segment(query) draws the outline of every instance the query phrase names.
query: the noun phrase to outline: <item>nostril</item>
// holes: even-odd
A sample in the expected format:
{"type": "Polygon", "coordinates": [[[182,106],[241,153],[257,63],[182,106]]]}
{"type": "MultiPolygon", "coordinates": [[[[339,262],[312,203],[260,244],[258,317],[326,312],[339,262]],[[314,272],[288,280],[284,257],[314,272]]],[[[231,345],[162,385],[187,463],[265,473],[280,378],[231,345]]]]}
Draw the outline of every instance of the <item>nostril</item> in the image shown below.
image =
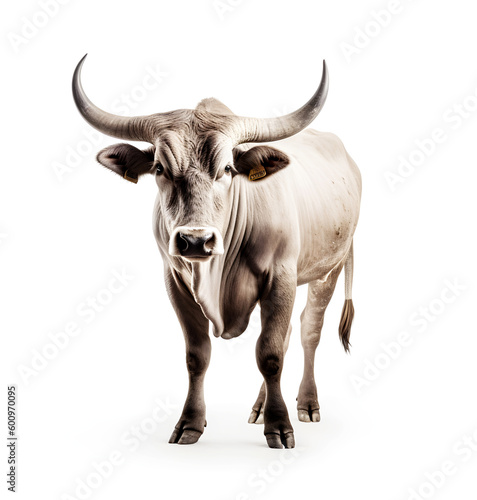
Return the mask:
{"type": "Polygon", "coordinates": [[[176,237],[176,240],[178,249],[181,253],[187,250],[189,246],[189,241],[187,235],[183,234],[184,233],[179,232],[176,237]]]}
{"type": "Polygon", "coordinates": [[[203,236],[203,246],[206,251],[210,251],[213,249],[215,242],[215,238],[213,233],[208,233],[203,236]]]}

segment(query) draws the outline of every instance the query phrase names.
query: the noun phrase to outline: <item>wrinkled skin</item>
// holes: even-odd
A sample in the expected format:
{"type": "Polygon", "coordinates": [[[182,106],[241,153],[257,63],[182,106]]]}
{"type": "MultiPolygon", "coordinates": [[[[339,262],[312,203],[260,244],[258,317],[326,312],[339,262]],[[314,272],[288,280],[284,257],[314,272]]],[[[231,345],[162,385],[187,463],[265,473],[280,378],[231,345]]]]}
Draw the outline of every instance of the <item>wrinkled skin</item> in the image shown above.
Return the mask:
{"type": "Polygon", "coordinates": [[[170,443],[189,444],[198,441],[206,424],[203,382],[210,359],[211,344],[208,331],[210,321],[214,336],[226,339],[237,337],[246,329],[251,314],[258,302],[261,306],[262,330],[256,346],[257,364],[265,380],[248,422],[265,422],[264,431],[269,447],[294,447],[293,431],[280,388],[280,381],[284,357],[291,329],[290,322],[297,285],[309,283],[308,303],[302,315],[302,341],[305,357],[305,369],[298,396],[298,416],[301,421],[319,421],[320,415],[314,375],[314,354],[319,341],[324,313],[335,287],[336,281],[349,253],[358,219],[362,180],[357,168],[336,136],[308,129],[292,137],[265,145],[246,144],[235,147],[228,137],[215,129],[216,109],[220,103],[209,100],[190,112],[184,111],[169,129],[164,130],[154,146],[144,153],[127,144],[108,147],[97,156],[100,162],[123,176],[126,167],[130,175],[154,174],[158,188],[153,221],[154,234],[164,261],[166,288],[184,333],[189,381],[189,390],[182,414],[170,439],[170,443]],[[223,245],[223,253],[194,259],[171,254],[171,236],[178,227],[185,228],[207,227],[216,228],[216,236],[223,245]],[[266,168],[266,177],[252,182],[247,175],[257,160],[266,168]]]}
{"type": "Polygon", "coordinates": [[[262,330],[257,343],[256,356],[264,381],[249,419],[253,423],[263,422],[268,445],[273,448],[294,447],[294,436],[280,388],[283,360],[291,332],[290,319],[297,285],[309,283],[307,305],[301,317],[301,334],[304,351],[304,372],[297,399],[298,418],[304,422],[319,421],[320,415],[314,372],[314,356],[320,337],[324,314],[343,266],[345,270],[345,301],[339,326],[339,334],[345,350],[349,350],[349,338],[354,312],[351,296],[353,261],[352,237],[358,220],[361,185],[358,169],[335,136],[311,131],[302,132],[317,116],[325,103],[329,84],[328,70],[324,60],[321,82],[312,97],[296,111],[283,116],[262,119],[237,116],[216,99],[205,99],[195,108],[135,117],[113,115],[99,108],[86,96],[81,81],[81,72],[86,56],[77,64],[72,81],[73,97],[78,110],[88,123],[103,133],[126,140],[149,142],[152,146],[144,152],[126,143],[106,147],[98,155],[99,162],[128,181],[137,182],[142,175],[155,173],[158,191],[154,214],[154,231],[159,249],[164,259],[166,288],[184,332],[189,383],[189,391],[181,417],[171,436],[170,443],[191,444],[198,440],[206,426],[203,382],[210,358],[209,322],[215,335],[227,339],[240,335],[247,326],[251,312],[258,302],[261,308],[262,330]]]}
{"type": "Polygon", "coordinates": [[[263,422],[268,445],[273,448],[294,447],[294,436],[280,388],[283,361],[291,330],[290,321],[297,285],[309,283],[308,301],[301,318],[304,355],[304,372],[298,395],[298,416],[301,421],[316,422],[320,416],[314,373],[314,355],[320,337],[324,314],[343,266],[346,274],[346,298],[339,329],[344,348],[348,349],[350,328],[354,311],[351,300],[352,238],[358,220],[361,186],[359,171],[336,136],[304,129],[315,119],[325,102],[328,89],[328,72],[324,60],[321,83],[311,99],[299,109],[282,117],[258,119],[237,116],[216,99],[203,100],[193,111],[187,109],[136,117],[115,116],[96,107],[85,94],[80,78],[85,56],[78,64],[73,75],[72,90],[77,108],[89,124],[106,134],[126,140],[147,141],[152,147],[142,151],[126,143],[106,147],[98,155],[99,162],[125,179],[135,183],[143,175],[154,174],[158,187],[153,228],[159,249],[164,261],[166,288],[183,330],[186,346],[186,358],[189,375],[189,391],[181,417],[171,436],[171,443],[190,444],[198,440],[206,426],[203,381],[210,359],[209,323],[214,335],[227,339],[238,336],[245,330],[254,307],[259,303],[261,308],[262,330],[257,342],[256,357],[264,382],[250,416],[249,422],[263,422]]]}

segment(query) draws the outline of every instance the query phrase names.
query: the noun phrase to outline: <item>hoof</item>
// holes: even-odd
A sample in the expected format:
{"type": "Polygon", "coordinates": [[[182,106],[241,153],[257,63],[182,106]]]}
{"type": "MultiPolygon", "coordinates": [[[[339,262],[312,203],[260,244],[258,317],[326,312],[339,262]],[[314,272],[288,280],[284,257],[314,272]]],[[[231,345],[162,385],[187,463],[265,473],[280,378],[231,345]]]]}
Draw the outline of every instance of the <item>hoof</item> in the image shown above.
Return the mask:
{"type": "Polygon", "coordinates": [[[185,445],[189,444],[193,444],[197,442],[202,434],[201,432],[195,430],[189,429],[175,429],[172,434],[169,440],[169,444],[181,444],[185,445]]]}
{"type": "Polygon", "coordinates": [[[319,422],[320,420],[320,410],[318,409],[308,409],[306,410],[302,409],[298,409],[298,417],[299,421],[304,422],[319,422]]]}
{"type": "Polygon", "coordinates": [[[260,389],[259,394],[252,408],[252,410],[247,423],[254,424],[264,424],[264,418],[263,414],[265,405],[266,395],[265,383],[263,383],[260,389]]]}
{"type": "Polygon", "coordinates": [[[262,424],[264,423],[263,410],[263,406],[259,411],[253,410],[252,411],[249,417],[248,422],[250,424],[262,424]]]}
{"type": "Polygon", "coordinates": [[[265,435],[266,437],[267,443],[270,448],[277,449],[282,449],[283,447],[288,448],[295,448],[294,432],[288,432],[286,433],[270,433],[265,435]]]}

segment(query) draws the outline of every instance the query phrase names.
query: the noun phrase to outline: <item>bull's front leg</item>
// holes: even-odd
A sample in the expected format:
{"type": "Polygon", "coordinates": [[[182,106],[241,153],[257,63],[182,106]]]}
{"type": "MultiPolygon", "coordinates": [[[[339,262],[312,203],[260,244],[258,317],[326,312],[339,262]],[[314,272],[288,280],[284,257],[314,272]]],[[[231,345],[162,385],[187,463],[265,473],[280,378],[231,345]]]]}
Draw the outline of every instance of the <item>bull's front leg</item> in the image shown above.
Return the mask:
{"type": "Polygon", "coordinates": [[[261,298],[261,314],[262,330],[256,346],[256,356],[259,369],[264,378],[266,393],[264,413],[264,432],[269,448],[293,448],[295,445],[293,429],[290,422],[287,409],[281,393],[280,381],[286,347],[286,339],[294,302],[296,290],[296,271],[282,271],[277,275],[272,277],[266,291],[261,298]]]}
{"type": "Polygon", "coordinates": [[[203,315],[202,311],[183,284],[175,277],[169,274],[166,278],[166,285],[172,303],[183,330],[186,347],[186,362],[189,375],[189,387],[187,396],[181,416],[170,438],[169,443],[186,444],[192,444],[198,441],[204,430],[206,423],[204,392],[204,382],[205,374],[209,364],[211,351],[211,344],[208,332],[209,322],[203,315]]]}

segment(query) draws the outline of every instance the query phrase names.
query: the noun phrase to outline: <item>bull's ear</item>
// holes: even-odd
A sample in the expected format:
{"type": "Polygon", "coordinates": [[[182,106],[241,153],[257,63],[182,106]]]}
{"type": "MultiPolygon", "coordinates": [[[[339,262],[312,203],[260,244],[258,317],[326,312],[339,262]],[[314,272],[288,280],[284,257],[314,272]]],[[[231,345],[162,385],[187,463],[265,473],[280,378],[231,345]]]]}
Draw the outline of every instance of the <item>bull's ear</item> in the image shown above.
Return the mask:
{"type": "Polygon", "coordinates": [[[97,161],[101,164],[127,180],[132,182],[137,183],[139,176],[148,173],[153,172],[154,158],[154,146],[143,151],[129,144],[123,144],[109,146],[100,151],[97,156],[97,161]]]}
{"type": "Polygon", "coordinates": [[[275,173],[288,165],[290,161],[288,156],[281,151],[275,148],[267,146],[256,146],[244,152],[237,148],[234,151],[234,166],[236,171],[240,174],[246,175],[251,181],[259,180],[275,173]]]}

